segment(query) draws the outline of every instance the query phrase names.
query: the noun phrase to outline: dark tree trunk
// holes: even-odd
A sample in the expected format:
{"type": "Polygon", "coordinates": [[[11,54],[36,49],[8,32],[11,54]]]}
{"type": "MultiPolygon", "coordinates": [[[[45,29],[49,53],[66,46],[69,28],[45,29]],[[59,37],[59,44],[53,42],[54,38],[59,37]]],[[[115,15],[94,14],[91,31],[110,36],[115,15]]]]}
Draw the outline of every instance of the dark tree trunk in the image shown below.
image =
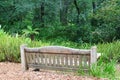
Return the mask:
{"type": "MultiPolygon", "coordinates": [[[[98,21],[96,20],[98,19],[92,18],[91,21],[91,25],[93,26],[97,26],[98,21]]],[[[92,1],[92,5],[93,15],[95,14],[96,6],[96,2],[94,1],[92,1]]]]}
{"type": "Polygon", "coordinates": [[[67,11],[68,10],[60,10],[60,21],[62,25],[67,25],[67,13],[66,15],[67,11]]]}
{"type": "Polygon", "coordinates": [[[60,0],[60,21],[62,25],[67,25],[67,21],[68,23],[67,19],[67,15],[69,3],[71,1],[67,0],[60,0]]]}
{"type": "Polygon", "coordinates": [[[31,34],[30,37],[30,38],[33,42],[34,38],[34,34],[31,34]]]}
{"type": "Polygon", "coordinates": [[[41,26],[44,27],[44,18],[45,8],[45,4],[46,3],[42,2],[41,7],[41,16],[40,20],[41,22],[41,26]]]}
{"type": "Polygon", "coordinates": [[[77,11],[77,21],[76,21],[79,25],[80,23],[80,19],[79,18],[80,14],[80,10],[76,0],[74,0],[74,4],[77,11]]]}
{"type": "Polygon", "coordinates": [[[96,2],[94,0],[92,3],[93,11],[93,13],[95,13],[96,7],[96,2]]]}
{"type": "Polygon", "coordinates": [[[44,23],[45,25],[44,21],[45,7],[45,3],[43,1],[40,6],[40,7],[35,6],[37,7],[34,9],[34,15],[33,22],[33,26],[37,28],[40,27],[44,27],[44,23]]]}
{"type": "Polygon", "coordinates": [[[34,10],[34,17],[32,22],[33,26],[33,28],[38,28],[42,25],[39,24],[41,23],[40,18],[41,20],[40,13],[40,7],[36,7],[34,10]]]}

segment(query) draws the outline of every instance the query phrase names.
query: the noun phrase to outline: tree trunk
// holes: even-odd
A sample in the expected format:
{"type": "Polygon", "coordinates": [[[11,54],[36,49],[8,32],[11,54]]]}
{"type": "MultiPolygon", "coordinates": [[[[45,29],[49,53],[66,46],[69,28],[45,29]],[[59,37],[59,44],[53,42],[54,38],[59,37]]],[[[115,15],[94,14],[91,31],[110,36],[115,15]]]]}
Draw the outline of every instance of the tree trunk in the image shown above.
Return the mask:
{"type": "Polygon", "coordinates": [[[44,21],[44,17],[45,9],[45,4],[44,6],[45,2],[42,2],[38,8],[37,5],[35,9],[34,10],[34,15],[33,22],[33,26],[36,28],[40,27],[44,27],[44,23],[45,25],[44,21]]]}
{"type": "Polygon", "coordinates": [[[74,4],[76,8],[77,12],[77,21],[76,21],[79,25],[80,23],[80,19],[79,18],[80,14],[80,10],[76,0],[74,0],[74,4]]]}
{"type": "Polygon", "coordinates": [[[95,12],[96,6],[96,2],[94,0],[92,3],[93,11],[94,14],[95,12]]]}
{"type": "Polygon", "coordinates": [[[60,21],[62,25],[67,25],[67,15],[69,3],[69,0],[60,0],[60,21]]]}
{"type": "Polygon", "coordinates": [[[38,28],[42,25],[39,24],[41,23],[40,18],[41,20],[40,13],[40,7],[36,7],[34,10],[34,17],[32,22],[33,26],[33,28],[38,28]]]}
{"type": "Polygon", "coordinates": [[[34,38],[34,34],[30,34],[30,38],[33,42],[34,38]]]}
{"type": "Polygon", "coordinates": [[[45,7],[45,2],[42,2],[41,7],[41,16],[40,20],[41,22],[41,26],[44,27],[44,19],[45,7]]]}

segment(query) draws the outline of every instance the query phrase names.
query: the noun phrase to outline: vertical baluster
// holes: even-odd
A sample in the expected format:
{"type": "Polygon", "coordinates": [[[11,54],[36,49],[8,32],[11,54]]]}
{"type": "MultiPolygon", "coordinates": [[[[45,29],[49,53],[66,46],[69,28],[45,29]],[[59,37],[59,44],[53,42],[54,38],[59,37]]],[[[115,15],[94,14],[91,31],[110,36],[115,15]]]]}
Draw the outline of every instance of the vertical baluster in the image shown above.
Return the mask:
{"type": "Polygon", "coordinates": [[[44,64],[43,59],[43,54],[40,54],[41,60],[41,64],[44,64]]]}
{"type": "Polygon", "coordinates": [[[54,61],[54,55],[52,55],[51,58],[51,64],[53,67],[54,61]]]}
{"type": "Polygon", "coordinates": [[[37,57],[36,53],[32,54],[34,55],[34,59],[36,65],[37,63],[37,57]]]}
{"type": "Polygon", "coordinates": [[[28,65],[30,61],[29,60],[29,53],[25,53],[27,62],[28,65]]]}
{"type": "Polygon", "coordinates": [[[70,67],[73,67],[73,55],[70,55],[69,59],[70,61],[70,67]]]}
{"type": "Polygon", "coordinates": [[[45,54],[45,65],[47,66],[48,63],[47,58],[47,54],[45,54]]]}
{"type": "Polygon", "coordinates": [[[49,56],[49,66],[53,65],[52,64],[52,55],[51,54],[47,55],[49,56]]]}
{"type": "Polygon", "coordinates": [[[36,64],[35,53],[32,53],[32,58],[33,64],[36,64]]]}
{"type": "Polygon", "coordinates": [[[90,55],[87,55],[87,65],[89,69],[90,67],[90,55]]]}
{"type": "Polygon", "coordinates": [[[62,62],[61,64],[62,58],[61,60],[61,55],[59,55],[59,63],[60,61],[59,66],[61,66],[62,62]]]}
{"type": "Polygon", "coordinates": [[[65,55],[65,66],[68,67],[68,55],[65,55]]]}
{"type": "Polygon", "coordinates": [[[40,57],[41,53],[38,54],[39,60],[39,64],[41,64],[41,55],[40,57]]]}
{"type": "Polygon", "coordinates": [[[90,54],[88,57],[88,65],[90,69],[90,54]]]}
{"type": "Polygon", "coordinates": [[[36,54],[37,63],[40,64],[40,61],[39,54],[40,53],[36,54]]]}
{"type": "Polygon", "coordinates": [[[82,55],[79,55],[79,66],[82,66],[82,55]]]}
{"type": "Polygon", "coordinates": [[[83,68],[86,68],[86,61],[85,63],[86,59],[86,56],[84,54],[82,60],[83,68]]]}
{"type": "Polygon", "coordinates": [[[79,67],[79,55],[77,55],[77,67],[79,67]]]}
{"type": "Polygon", "coordinates": [[[61,55],[61,65],[63,68],[64,64],[64,55],[61,55]]]}
{"type": "Polygon", "coordinates": [[[72,55],[68,55],[68,65],[70,68],[70,56],[72,55]]]}
{"type": "Polygon", "coordinates": [[[57,66],[60,66],[60,55],[58,53],[57,58],[57,66]]]}
{"type": "Polygon", "coordinates": [[[77,65],[77,55],[74,55],[74,66],[76,69],[77,65]]]}
{"type": "Polygon", "coordinates": [[[56,66],[56,57],[57,56],[53,55],[53,66],[56,66]]]}
{"type": "Polygon", "coordinates": [[[84,66],[86,69],[87,67],[87,56],[85,55],[83,56],[85,57],[84,62],[85,63],[84,66]]]}
{"type": "Polygon", "coordinates": [[[35,54],[36,61],[37,65],[39,62],[38,57],[38,53],[35,54]]]}
{"type": "Polygon", "coordinates": [[[72,55],[72,65],[74,68],[74,55],[72,55]]]}
{"type": "Polygon", "coordinates": [[[31,62],[32,64],[32,53],[29,53],[30,64],[31,62]]]}

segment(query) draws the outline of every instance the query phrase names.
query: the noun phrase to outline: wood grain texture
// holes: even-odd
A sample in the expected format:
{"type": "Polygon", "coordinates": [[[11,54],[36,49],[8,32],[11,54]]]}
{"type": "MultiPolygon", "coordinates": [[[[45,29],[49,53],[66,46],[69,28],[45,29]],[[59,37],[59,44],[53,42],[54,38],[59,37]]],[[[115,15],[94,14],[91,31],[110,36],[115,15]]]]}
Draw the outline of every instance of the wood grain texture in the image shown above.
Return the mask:
{"type": "Polygon", "coordinates": [[[41,53],[45,54],[43,53],[56,54],[74,54],[72,55],[76,54],[80,55],[81,54],[86,54],[86,55],[90,53],[90,50],[79,49],[75,49],[61,46],[46,46],[46,47],[32,48],[25,48],[25,51],[31,53],[39,53],[43,54],[41,53]]]}
{"type": "Polygon", "coordinates": [[[91,64],[95,63],[97,60],[97,47],[95,46],[94,45],[91,49],[91,54],[90,52],[91,56],[90,61],[91,59],[91,64]]]}
{"type": "Polygon", "coordinates": [[[96,62],[97,57],[96,54],[96,47],[91,47],[93,48],[86,50],[88,49],[78,49],[70,48],[62,46],[47,46],[43,47],[35,48],[21,47],[21,59],[23,70],[27,70],[27,67],[31,67],[43,69],[64,70],[78,70],[80,65],[84,67],[80,69],[86,70],[89,70],[90,65],[91,64],[95,62],[96,62]],[[85,68],[86,65],[89,66],[89,67],[85,68]]]}
{"type": "Polygon", "coordinates": [[[24,52],[26,45],[22,45],[20,46],[21,58],[22,70],[24,71],[28,69],[26,56],[25,54],[25,50],[24,52]]]}

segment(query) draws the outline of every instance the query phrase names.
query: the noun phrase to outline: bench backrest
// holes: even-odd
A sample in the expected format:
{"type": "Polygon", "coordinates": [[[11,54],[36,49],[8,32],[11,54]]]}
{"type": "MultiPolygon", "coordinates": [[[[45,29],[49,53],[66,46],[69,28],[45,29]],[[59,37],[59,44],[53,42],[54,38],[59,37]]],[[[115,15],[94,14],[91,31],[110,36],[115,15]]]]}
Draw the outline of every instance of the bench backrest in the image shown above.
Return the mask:
{"type": "Polygon", "coordinates": [[[47,69],[60,70],[74,70],[74,71],[78,70],[79,67],[81,67],[81,69],[85,70],[89,70],[91,64],[96,62],[97,58],[96,48],[95,46],[90,49],[86,50],[87,49],[78,49],[70,48],[62,46],[48,46],[36,48],[28,48],[27,46],[23,45],[21,47],[21,58],[22,68],[24,71],[31,67],[43,69],[47,69]]]}

